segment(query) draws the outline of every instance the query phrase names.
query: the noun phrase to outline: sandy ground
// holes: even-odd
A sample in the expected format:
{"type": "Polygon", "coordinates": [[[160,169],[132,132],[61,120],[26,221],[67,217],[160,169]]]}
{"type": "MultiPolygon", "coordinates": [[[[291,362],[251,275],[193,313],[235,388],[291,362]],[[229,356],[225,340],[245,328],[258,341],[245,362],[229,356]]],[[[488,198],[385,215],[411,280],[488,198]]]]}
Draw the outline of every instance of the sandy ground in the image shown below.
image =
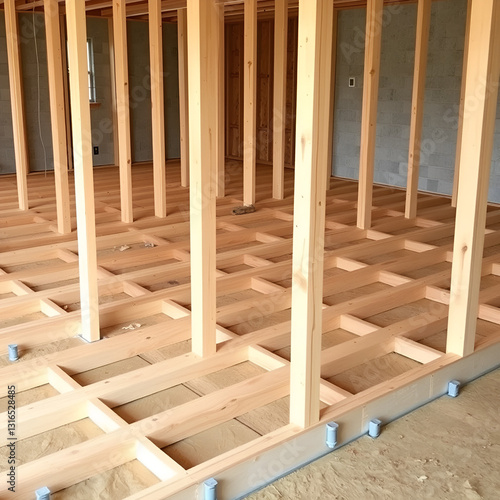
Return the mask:
{"type": "Polygon", "coordinates": [[[247,498],[251,500],[302,499],[376,500],[429,499],[464,500],[500,500],[500,369],[462,388],[459,398],[443,397],[384,427],[381,436],[374,440],[368,437],[364,437],[295,472],[247,498]]]}

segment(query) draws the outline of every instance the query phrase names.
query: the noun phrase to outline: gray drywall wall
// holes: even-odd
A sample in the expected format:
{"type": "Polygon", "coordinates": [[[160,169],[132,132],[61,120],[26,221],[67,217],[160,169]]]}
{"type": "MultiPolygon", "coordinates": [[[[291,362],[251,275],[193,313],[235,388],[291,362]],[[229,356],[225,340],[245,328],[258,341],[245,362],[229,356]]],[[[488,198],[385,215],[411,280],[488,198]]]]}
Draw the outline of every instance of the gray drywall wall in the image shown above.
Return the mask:
{"type": "MultiPolygon", "coordinates": [[[[431,21],[421,149],[421,161],[419,186],[421,190],[451,195],[452,191],[456,148],[458,107],[460,96],[466,16],[466,0],[443,0],[432,4],[431,21]]],[[[375,182],[406,187],[413,75],[416,17],[416,5],[396,5],[384,8],[380,85],[377,120],[377,134],[374,177],[375,182]]],[[[333,175],[358,179],[364,57],[365,9],[342,10],[339,15],[335,96],[333,175]],[[349,77],[356,77],[356,87],[348,88],[349,77]]],[[[498,110],[489,197],[490,201],[500,202],[500,110],[498,110]]]]}
{"type": "MultiPolygon", "coordinates": [[[[43,14],[22,13],[18,16],[21,40],[20,48],[25,103],[26,125],[30,171],[53,170],[53,159],[47,69],[45,29],[43,14]]],[[[132,153],[133,161],[150,161],[152,157],[150,83],[149,68],[149,35],[147,22],[127,22],[129,53],[129,65],[132,153]]],[[[87,22],[87,36],[92,39],[94,62],[97,106],[91,108],[92,144],[99,149],[99,153],[93,155],[94,166],[114,164],[112,118],[111,69],[108,23],[107,19],[88,17],[87,22]]],[[[165,118],[166,158],[178,158],[180,154],[178,70],[177,51],[177,25],[165,24],[163,28],[165,118]]],[[[15,165],[5,29],[4,13],[0,10],[0,150],[0,173],[15,173],[15,165]]]]}
{"type": "Polygon", "coordinates": [[[0,174],[15,173],[15,163],[13,137],[9,79],[7,56],[6,36],[4,12],[0,10],[0,153],[0,174]]]}
{"type": "MultiPolygon", "coordinates": [[[[129,74],[132,158],[133,162],[151,161],[153,157],[152,146],[151,86],[150,73],[149,34],[149,23],[134,21],[128,21],[127,26],[129,74]]],[[[177,26],[173,24],[165,24],[163,28],[164,96],[165,120],[165,145],[167,158],[178,158],[180,154],[179,105],[178,74],[177,43],[177,26]]]]}
{"type": "Polygon", "coordinates": [[[92,142],[93,148],[98,147],[98,154],[93,154],[93,166],[114,164],[113,125],[111,82],[111,66],[109,44],[108,19],[89,17],[87,19],[87,38],[91,39],[93,48],[95,77],[96,97],[97,106],[92,106],[91,111],[92,142]]]}
{"type": "Polygon", "coordinates": [[[45,26],[43,14],[35,13],[19,13],[18,17],[20,41],[20,53],[24,101],[26,132],[28,151],[29,171],[36,171],[53,170],[53,156],[48,78],[45,26]]]}
{"type": "Polygon", "coordinates": [[[177,24],[165,23],[163,26],[163,49],[164,71],[164,93],[165,115],[165,138],[166,154],[168,159],[180,158],[180,147],[179,92],[178,59],[178,49],[177,24]]]}
{"type": "Polygon", "coordinates": [[[149,34],[148,23],[135,21],[127,21],[128,62],[129,78],[129,94],[131,129],[131,142],[132,162],[152,161],[152,128],[150,78],[149,34]]]}

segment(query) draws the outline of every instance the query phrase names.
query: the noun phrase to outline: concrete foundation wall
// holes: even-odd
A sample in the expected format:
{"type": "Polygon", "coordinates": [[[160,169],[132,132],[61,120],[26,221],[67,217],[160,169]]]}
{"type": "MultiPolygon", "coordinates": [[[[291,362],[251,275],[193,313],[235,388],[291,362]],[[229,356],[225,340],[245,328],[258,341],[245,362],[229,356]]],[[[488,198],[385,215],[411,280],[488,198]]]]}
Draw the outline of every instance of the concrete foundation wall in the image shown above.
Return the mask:
{"type": "Polygon", "coordinates": [[[94,18],[87,18],[87,37],[92,40],[94,59],[96,98],[98,105],[91,108],[92,143],[94,148],[98,147],[98,154],[93,154],[93,162],[95,166],[114,164],[113,123],[113,116],[111,86],[111,67],[108,24],[110,22],[106,19],[94,18]]]}
{"type": "MultiPolygon", "coordinates": [[[[45,30],[43,14],[19,13],[20,48],[30,171],[53,170],[53,157],[49,100],[45,30]]],[[[129,65],[131,121],[132,157],[134,162],[152,160],[150,80],[149,73],[149,35],[147,22],[127,22],[129,49],[129,65]]],[[[94,59],[97,106],[91,108],[92,144],[100,150],[93,156],[94,166],[114,164],[113,123],[111,85],[111,65],[109,43],[109,20],[89,17],[87,21],[87,36],[92,40],[94,59]]],[[[166,148],[167,158],[178,158],[180,154],[179,107],[177,44],[177,27],[173,24],[168,24],[163,27],[165,90],[166,148]]],[[[0,174],[15,173],[15,163],[10,98],[4,13],[0,10],[0,151],[0,174]]]]}
{"type": "MultiPolygon", "coordinates": [[[[444,0],[433,3],[432,8],[424,112],[419,189],[432,192],[451,195],[452,191],[455,160],[457,129],[466,21],[466,0],[444,0]]],[[[414,4],[405,6],[397,5],[384,8],[380,85],[377,120],[377,137],[374,180],[379,183],[405,187],[407,172],[417,8],[414,4]]],[[[342,10],[339,15],[335,96],[333,175],[358,179],[362,97],[363,89],[365,9],[342,10]],[[348,88],[349,76],[356,79],[355,88],[348,88]]],[[[500,202],[500,110],[498,111],[489,196],[490,201],[500,202]]]]}

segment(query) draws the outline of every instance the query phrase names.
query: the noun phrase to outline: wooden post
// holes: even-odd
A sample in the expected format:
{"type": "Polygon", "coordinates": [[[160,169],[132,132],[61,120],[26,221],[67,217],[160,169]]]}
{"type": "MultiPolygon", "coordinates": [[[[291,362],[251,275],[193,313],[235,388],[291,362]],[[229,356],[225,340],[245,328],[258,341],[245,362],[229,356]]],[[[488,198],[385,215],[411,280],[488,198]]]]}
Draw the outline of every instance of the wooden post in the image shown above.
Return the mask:
{"type": "Polygon", "coordinates": [[[189,139],[190,177],[190,220],[191,234],[190,238],[191,258],[191,305],[192,349],[195,354],[205,356],[215,353],[216,347],[216,202],[215,184],[216,178],[216,132],[217,93],[218,56],[217,43],[219,27],[219,9],[215,0],[187,0],[187,7],[189,82],[189,139]]]}
{"type": "Polygon", "coordinates": [[[67,234],[71,232],[71,219],[68,176],[68,160],[66,122],[64,103],[63,67],[62,63],[59,6],[58,0],[44,0],[44,10],[46,34],[48,75],[50,102],[52,137],[53,147],[57,219],[58,231],[62,234],[67,234]]]}
{"type": "Polygon", "coordinates": [[[87,40],[85,18],[85,0],[66,0],[66,7],[70,77],[70,84],[75,180],[75,188],[77,215],[78,249],[80,280],[80,295],[82,322],[82,335],[88,342],[99,340],[100,336],[99,325],[99,311],[97,279],[97,261],[93,172],[91,123],[88,91],[87,40]]]}
{"type": "Polygon", "coordinates": [[[67,160],[68,170],[73,170],[73,155],[72,142],[71,119],[70,104],[69,85],[68,64],[67,55],[66,18],[65,14],[61,14],[59,20],[61,40],[60,38],[62,64],[63,68],[64,107],[66,128],[66,138],[67,160]]]}
{"type": "Polygon", "coordinates": [[[328,143],[327,166],[327,191],[330,187],[330,179],[333,174],[333,150],[334,128],[335,98],[336,72],[337,50],[338,24],[338,9],[334,7],[333,10],[332,39],[331,77],[331,86],[330,109],[328,132],[328,143]]]}
{"type": "Polygon", "coordinates": [[[463,119],[465,104],[465,89],[467,70],[468,48],[470,28],[470,20],[472,4],[472,0],[468,0],[467,7],[466,32],[465,33],[464,54],[462,70],[462,76],[461,91],[458,121],[457,139],[453,187],[452,196],[452,201],[451,206],[457,207],[458,188],[460,169],[460,157],[463,134],[463,119]]]}
{"type": "Polygon", "coordinates": [[[322,18],[330,8],[328,0],[309,0],[306,8],[304,3],[299,4],[298,59],[296,147],[293,253],[292,313],[291,324],[291,349],[290,422],[306,428],[319,420],[320,359],[321,351],[324,236],[326,185],[326,164],[319,161],[321,147],[320,115],[323,104],[320,98],[325,96],[320,91],[320,67],[324,50],[331,53],[332,46],[322,31],[322,18]]]}
{"type": "Polygon", "coordinates": [[[244,7],[244,107],[243,118],[244,122],[243,159],[243,204],[246,206],[254,205],[255,201],[256,169],[256,92],[257,70],[257,0],[244,0],[244,7]]]}
{"type": "Polygon", "coordinates": [[[218,8],[220,9],[218,31],[218,71],[217,75],[218,79],[217,86],[218,92],[217,123],[216,132],[217,136],[216,145],[217,150],[216,155],[217,158],[216,163],[217,174],[216,191],[216,195],[221,198],[225,196],[225,105],[225,43],[224,45],[225,32],[224,3],[219,3],[218,8]]]}
{"type": "Polygon", "coordinates": [[[274,86],[273,103],[274,107],[273,122],[273,198],[278,199],[284,199],[285,142],[286,114],[287,58],[288,18],[288,0],[276,0],[275,9],[274,50],[274,86]]]}
{"type": "Polygon", "coordinates": [[[463,137],[460,164],[463,168],[460,173],[453,258],[447,342],[447,352],[465,356],[471,354],[474,350],[485,228],[489,176],[492,153],[500,71],[500,4],[495,0],[473,0],[472,5],[465,96],[465,111],[463,121],[463,137]]]}
{"type": "Polygon", "coordinates": [[[115,60],[115,67],[118,121],[119,155],[120,184],[121,198],[121,218],[122,222],[133,223],[132,192],[131,151],[130,122],[129,95],[129,85],[127,51],[126,12],[126,4],[125,0],[113,0],[113,17],[115,60]]]}
{"type": "Polygon", "coordinates": [[[383,0],[367,0],[364,76],[362,115],[360,157],[358,203],[357,226],[362,229],[368,229],[371,225],[371,214],[376,133],[378,95],[380,72],[380,62],[383,10],[383,0]]]}
{"type": "Polygon", "coordinates": [[[114,39],[113,18],[108,18],[108,35],[109,45],[110,67],[110,78],[111,96],[112,112],[113,134],[113,162],[117,167],[119,164],[119,148],[118,125],[117,105],[116,84],[115,58],[114,39]]]}
{"type": "Polygon", "coordinates": [[[14,146],[15,154],[18,197],[19,209],[26,210],[29,208],[28,203],[28,194],[27,175],[29,170],[25,120],[19,47],[19,33],[17,15],[16,11],[15,0],[5,0],[4,5],[7,49],[12,117],[14,146]]]}
{"type": "Polygon", "coordinates": [[[327,183],[325,189],[329,189],[329,180],[331,173],[331,168],[332,162],[330,144],[333,140],[333,120],[331,119],[333,112],[332,102],[333,98],[332,85],[332,71],[334,47],[333,48],[334,24],[334,11],[333,2],[327,1],[323,7],[322,24],[321,30],[322,44],[320,67],[320,87],[319,87],[321,107],[320,108],[320,124],[319,128],[321,136],[320,141],[325,147],[320,148],[318,163],[325,164],[326,178],[327,183]]]}
{"type": "Polygon", "coordinates": [[[166,202],[165,131],[164,108],[163,56],[162,25],[161,3],[156,0],[149,0],[149,27],[150,49],[151,84],[152,131],[153,161],[154,189],[154,196],[155,216],[162,218],[167,216],[166,202]]]}
{"type": "Polygon", "coordinates": [[[405,215],[406,218],[416,218],[417,210],[418,186],[421,148],[422,128],[424,112],[425,83],[426,77],[428,45],[429,37],[432,0],[419,0],[418,4],[416,36],[413,89],[412,106],[407,181],[405,215]]]}
{"type": "Polygon", "coordinates": [[[179,92],[180,128],[180,146],[181,168],[181,186],[185,187],[189,186],[189,120],[188,97],[188,71],[187,48],[187,13],[186,9],[178,9],[177,13],[178,23],[178,38],[179,92]]]}

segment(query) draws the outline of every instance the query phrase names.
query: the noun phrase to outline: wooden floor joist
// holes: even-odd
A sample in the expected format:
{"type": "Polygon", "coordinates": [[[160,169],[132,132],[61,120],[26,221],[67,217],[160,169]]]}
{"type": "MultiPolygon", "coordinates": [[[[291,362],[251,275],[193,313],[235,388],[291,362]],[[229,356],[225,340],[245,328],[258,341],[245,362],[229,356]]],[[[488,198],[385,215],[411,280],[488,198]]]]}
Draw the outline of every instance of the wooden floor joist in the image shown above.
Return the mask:
{"type": "MultiPolygon", "coordinates": [[[[30,175],[27,184],[39,206],[22,213],[17,210],[17,192],[9,177],[0,177],[0,334],[3,338],[0,383],[4,395],[9,385],[17,385],[19,454],[17,498],[31,498],[41,478],[50,489],[71,496],[75,484],[135,463],[152,474],[150,482],[127,491],[128,499],[191,499],[210,476],[219,480],[221,498],[237,498],[273,478],[264,471],[285,451],[290,459],[282,472],[325,453],[323,424],[332,420],[341,424],[340,442],[361,435],[371,417],[392,418],[443,393],[450,378],[475,376],[498,364],[500,336],[500,208],[488,206],[474,355],[465,358],[446,352],[455,214],[448,198],[419,194],[417,219],[405,218],[405,191],[374,186],[371,230],[356,228],[357,182],[334,179],[326,195],[323,267],[319,405],[319,421],[307,431],[289,423],[291,350],[293,171],[285,171],[285,199],[273,199],[271,167],[257,166],[257,211],[237,218],[230,213],[235,204],[241,204],[242,164],[227,162],[232,173],[224,197],[216,201],[215,310],[215,354],[202,358],[191,352],[191,294],[189,190],[181,187],[180,162],[167,162],[167,221],[155,217],[152,164],[132,168],[135,212],[139,215],[133,224],[121,224],[120,191],[116,167],[95,169],[96,251],[100,325],[103,341],[86,344],[75,338],[80,326],[79,256],[76,234],[60,235],[55,226],[57,214],[53,175],[30,175]],[[59,442],[54,436],[86,421],[96,430],[81,441],[59,442]],[[24,455],[48,435],[54,445],[35,459],[24,455]],[[20,361],[9,364],[6,352],[8,343],[19,343],[20,361]],[[207,447],[205,438],[221,434],[229,448],[207,447]]],[[[71,196],[71,222],[75,224],[75,197],[71,196]]]]}

